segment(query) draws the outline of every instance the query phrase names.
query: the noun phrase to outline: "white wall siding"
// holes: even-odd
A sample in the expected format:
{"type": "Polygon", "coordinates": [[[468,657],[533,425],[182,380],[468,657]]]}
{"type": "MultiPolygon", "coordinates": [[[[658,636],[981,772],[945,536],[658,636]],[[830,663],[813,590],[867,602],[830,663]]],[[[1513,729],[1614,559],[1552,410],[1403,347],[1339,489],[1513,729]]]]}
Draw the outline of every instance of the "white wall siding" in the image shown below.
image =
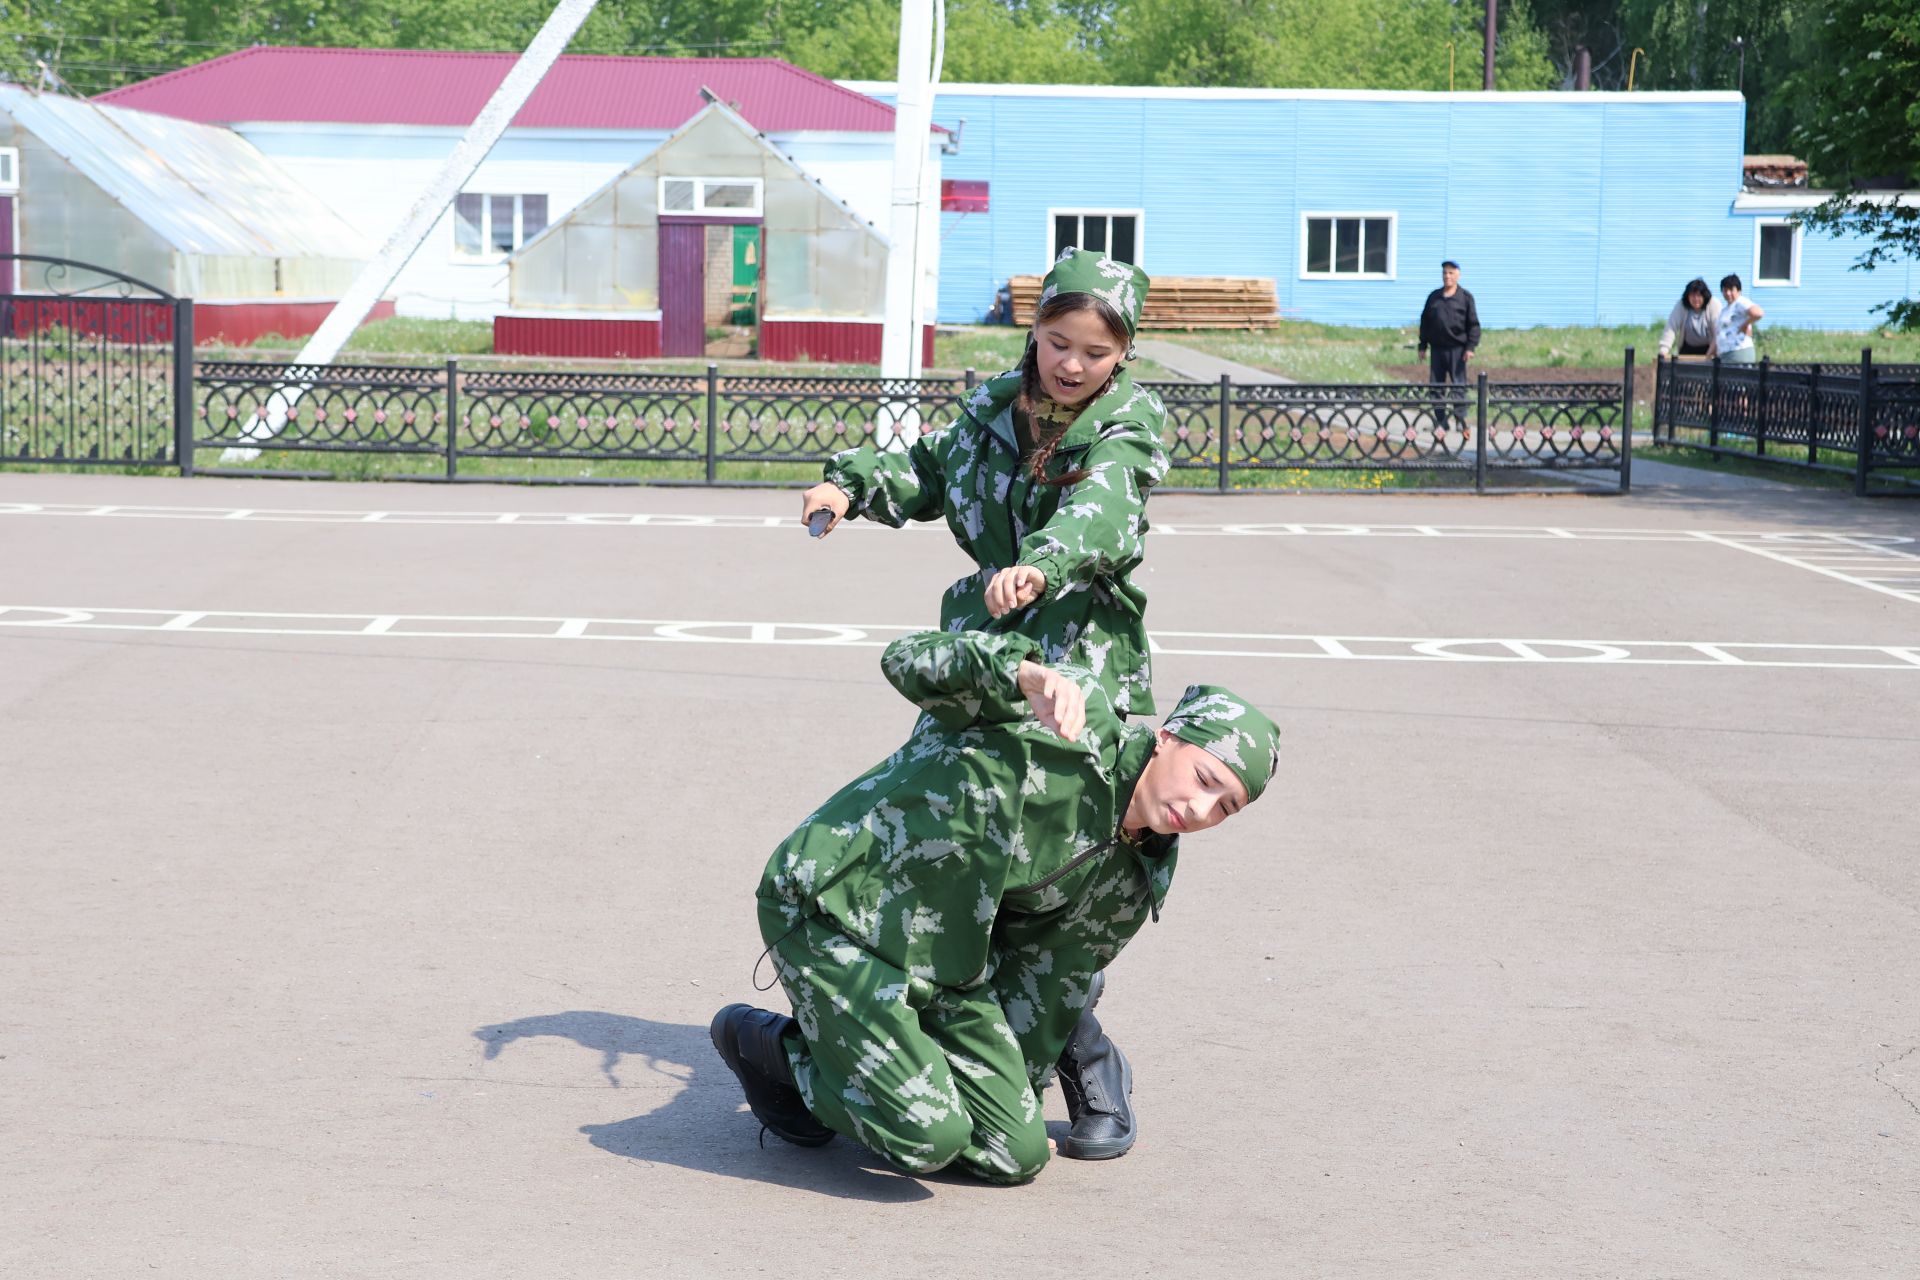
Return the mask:
{"type": "MultiPolygon", "coordinates": [[[[405,126],[242,124],[235,129],[315,191],[344,219],[378,245],[394,230],[460,138],[459,130],[405,126]]],[[[588,197],[641,161],[669,136],[665,131],[575,131],[509,129],[464,187],[476,193],[548,195],[548,222],[557,222],[588,197]]],[[[506,261],[456,254],[451,211],[441,217],[389,290],[400,315],[485,320],[508,308],[506,261]]],[[[864,216],[877,209],[883,234],[890,201],[890,134],[808,132],[768,140],[792,156],[864,216]]]]}

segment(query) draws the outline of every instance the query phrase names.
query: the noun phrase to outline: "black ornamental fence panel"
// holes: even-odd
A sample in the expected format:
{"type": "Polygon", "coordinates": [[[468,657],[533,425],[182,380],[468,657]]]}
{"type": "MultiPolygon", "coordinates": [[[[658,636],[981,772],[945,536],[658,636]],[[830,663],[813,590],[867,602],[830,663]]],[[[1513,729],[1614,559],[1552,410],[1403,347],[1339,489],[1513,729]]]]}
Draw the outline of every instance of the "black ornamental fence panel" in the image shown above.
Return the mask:
{"type": "Polygon", "coordinates": [[[1547,474],[1605,473],[1598,482],[1625,491],[1630,487],[1633,353],[1627,351],[1620,382],[1507,383],[1480,374],[1472,385],[1362,384],[1235,384],[1224,377],[1218,385],[1155,384],[1167,407],[1171,489],[1224,491],[1262,487],[1317,472],[1380,473],[1459,473],[1457,482],[1483,492],[1495,482],[1508,486],[1547,474]]]}
{"type": "Polygon", "coordinates": [[[0,463],[35,463],[86,467],[169,468],[179,463],[177,432],[192,385],[193,303],[112,268],[60,258],[26,254],[0,254],[0,463]]]}
{"type": "Polygon", "coordinates": [[[1656,370],[1652,434],[1658,443],[1719,456],[1761,459],[1779,466],[1849,475],[1858,494],[1880,491],[1920,492],[1920,364],[1877,364],[1868,349],[1858,363],[1776,363],[1767,359],[1751,364],[1661,359],[1656,370]]]}
{"type": "Polygon", "coordinates": [[[796,463],[815,467],[840,450],[871,442],[904,441],[951,420],[975,379],[730,376],[711,366],[702,374],[469,370],[451,359],[440,366],[304,366],[232,361],[201,363],[192,441],[203,460],[187,469],[225,475],[313,475],[286,465],[292,455],[326,453],[413,455],[432,461],[407,472],[409,478],[557,483],[788,484],[796,463]]]}
{"type": "Polygon", "coordinates": [[[316,365],[223,361],[200,362],[195,377],[195,404],[187,426],[192,445],[182,451],[182,473],[208,469],[196,460],[200,450],[220,449],[219,462],[225,471],[245,473],[236,463],[252,461],[263,454],[439,455],[445,452],[446,424],[450,421],[447,368],[370,365],[316,365]]]}
{"type": "MultiPolygon", "coordinates": [[[[415,478],[568,483],[794,484],[839,450],[867,443],[898,445],[954,419],[977,377],[915,379],[731,375],[710,366],[703,374],[468,370],[453,359],[436,366],[306,365],[230,361],[201,363],[183,470],[223,474],[317,474],[287,465],[303,454],[413,455],[415,478]]],[[[1621,383],[1507,383],[1481,378],[1472,386],[1151,383],[1166,405],[1170,490],[1228,492],[1282,486],[1309,473],[1457,473],[1457,483],[1483,489],[1500,474],[1611,471],[1601,484],[1628,485],[1631,355],[1621,383]]]]}

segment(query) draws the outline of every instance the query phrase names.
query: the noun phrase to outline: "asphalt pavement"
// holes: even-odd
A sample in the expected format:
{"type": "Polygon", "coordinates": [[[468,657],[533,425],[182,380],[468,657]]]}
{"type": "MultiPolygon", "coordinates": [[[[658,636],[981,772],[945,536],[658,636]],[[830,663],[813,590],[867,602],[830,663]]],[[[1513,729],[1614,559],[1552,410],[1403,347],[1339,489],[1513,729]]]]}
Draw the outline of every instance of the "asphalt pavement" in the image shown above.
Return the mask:
{"type": "Polygon", "coordinates": [[[913,716],[878,675],[879,644],[935,619],[940,589],[967,566],[940,526],[804,536],[793,494],[11,475],[0,480],[0,1275],[11,1277],[578,1277],[808,1275],[1842,1278],[1920,1275],[1920,838],[1920,505],[1800,491],[1662,488],[1629,496],[1159,496],[1144,570],[1163,702],[1197,679],[1232,685],[1286,729],[1281,778],[1244,816],[1187,842],[1166,912],[1115,964],[1101,1016],[1133,1061],[1142,1139],[1121,1161],[1054,1163],[1021,1189],[894,1174],[844,1140],[818,1151],[765,1143],[705,1035],[718,1006],[755,999],[753,884],[770,849],[822,797],[899,744],[913,716]]]}

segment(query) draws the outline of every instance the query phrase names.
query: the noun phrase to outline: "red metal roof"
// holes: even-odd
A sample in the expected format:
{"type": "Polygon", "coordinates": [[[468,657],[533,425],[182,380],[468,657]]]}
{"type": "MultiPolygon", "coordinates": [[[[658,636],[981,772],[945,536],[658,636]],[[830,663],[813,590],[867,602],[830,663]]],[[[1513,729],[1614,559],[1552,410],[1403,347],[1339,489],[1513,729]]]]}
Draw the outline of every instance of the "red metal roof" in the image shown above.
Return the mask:
{"type": "MultiPolygon", "coordinates": [[[[271,121],[462,126],[470,124],[519,55],[503,53],[258,46],[99,95],[96,101],[212,124],[271,121]]],[[[512,123],[521,128],[677,129],[704,105],[698,90],[706,86],[764,133],[806,130],[891,132],[895,124],[893,108],[778,59],[638,57],[571,55],[561,57],[512,123]]]]}

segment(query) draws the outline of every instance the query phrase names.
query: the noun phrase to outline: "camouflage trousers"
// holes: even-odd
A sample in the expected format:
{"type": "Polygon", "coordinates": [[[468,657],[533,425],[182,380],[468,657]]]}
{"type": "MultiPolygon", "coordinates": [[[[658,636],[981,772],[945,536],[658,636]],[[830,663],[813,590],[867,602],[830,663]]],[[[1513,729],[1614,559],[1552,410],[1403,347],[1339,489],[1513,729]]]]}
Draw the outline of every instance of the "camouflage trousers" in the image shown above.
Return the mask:
{"type": "Polygon", "coordinates": [[[821,1122],[912,1174],[953,1166],[994,1183],[1022,1183],[1041,1171],[1050,1154],[1038,1097],[1086,1006],[1092,977],[1111,961],[1147,912],[1145,877],[1107,876],[1100,892],[1036,915],[1005,914],[995,923],[988,970],[978,985],[948,988],[910,974],[859,946],[830,916],[807,916],[764,889],[759,901],[760,926],[804,1041],[788,1047],[796,1081],[809,1108],[821,1122]]]}

